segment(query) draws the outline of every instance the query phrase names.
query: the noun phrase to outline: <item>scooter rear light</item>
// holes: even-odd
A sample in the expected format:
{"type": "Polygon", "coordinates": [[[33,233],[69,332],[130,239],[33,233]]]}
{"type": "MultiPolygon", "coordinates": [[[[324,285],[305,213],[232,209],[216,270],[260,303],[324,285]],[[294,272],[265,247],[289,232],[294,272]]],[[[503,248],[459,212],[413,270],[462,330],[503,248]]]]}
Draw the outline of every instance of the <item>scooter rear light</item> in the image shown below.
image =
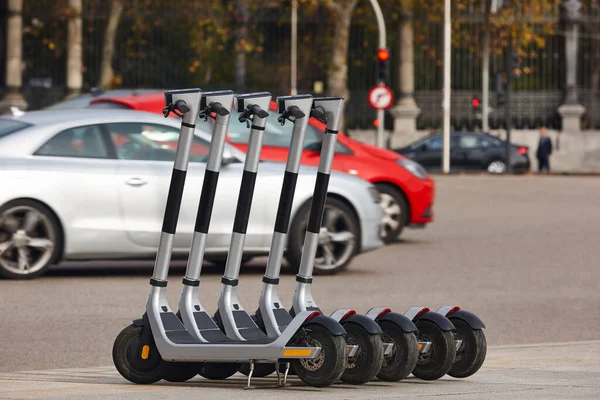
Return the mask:
{"type": "Polygon", "coordinates": [[[425,312],[429,312],[430,310],[429,308],[425,307],[423,308],[416,314],[414,318],[416,318],[425,313],[425,312]]]}
{"type": "Polygon", "coordinates": [[[378,314],[376,319],[377,319],[386,314],[391,312],[391,309],[390,308],[386,308],[384,309],[378,314]]]}
{"type": "Polygon", "coordinates": [[[519,153],[523,155],[525,155],[527,152],[527,148],[523,147],[520,147],[518,150],[519,153]]]}
{"type": "Polygon", "coordinates": [[[346,319],[348,317],[352,315],[355,315],[356,313],[356,311],[352,310],[350,310],[348,311],[344,314],[340,320],[342,321],[346,319]]]}
{"type": "Polygon", "coordinates": [[[448,316],[453,313],[460,310],[460,307],[459,306],[455,306],[451,308],[446,314],[446,316],[448,316]]]}
{"type": "Polygon", "coordinates": [[[306,319],[306,321],[311,320],[311,319],[320,315],[321,315],[321,312],[317,311],[313,311],[311,314],[310,313],[306,319]]]}

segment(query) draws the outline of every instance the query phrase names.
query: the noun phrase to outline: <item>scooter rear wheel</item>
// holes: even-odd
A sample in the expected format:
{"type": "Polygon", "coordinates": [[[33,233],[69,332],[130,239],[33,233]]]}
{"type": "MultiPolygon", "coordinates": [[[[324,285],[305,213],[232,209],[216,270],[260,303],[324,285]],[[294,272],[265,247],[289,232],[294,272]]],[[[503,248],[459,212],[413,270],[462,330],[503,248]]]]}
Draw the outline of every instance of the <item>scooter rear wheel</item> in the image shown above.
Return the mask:
{"type": "Polygon", "coordinates": [[[185,362],[166,362],[166,366],[164,376],[163,374],[163,379],[169,382],[184,382],[189,380],[196,376],[199,372],[203,366],[203,363],[185,362]]]}
{"type": "Polygon", "coordinates": [[[361,326],[355,323],[345,323],[343,326],[347,333],[347,344],[351,344],[358,345],[359,347],[356,355],[348,359],[347,365],[341,379],[345,383],[357,385],[366,383],[375,377],[382,367],[384,355],[382,338],[380,334],[372,334],[367,331],[361,326]]]}
{"type": "Polygon", "coordinates": [[[322,348],[320,355],[315,359],[291,359],[290,363],[298,377],[306,384],[315,387],[327,387],[338,381],[344,372],[346,364],[346,357],[345,353],[346,345],[346,339],[342,336],[333,336],[326,328],[321,325],[308,323],[304,328],[306,331],[305,341],[307,346],[317,346],[322,348]]]}
{"type": "MultiPolygon", "coordinates": [[[[252,377],[265,377],[275,372],[275,365],[268,363],[255,363],[253,372],[252,377]]],[[[250,363],[242,363],[238,371],[247,377],[250,373],[250,363]]]]}
{"type": "Polygon", "coordinates": [[[455,362],[447,375],[457,378],[465,378],[474,374],[480,369],[485,359],[487,351],[487,344],[485,336],[481,329],[472,329],[467,323],[460,319],[456,318],[449,318],[456,328],[456,338],[462,340],[461,348],[456,354],[455,362]]]}
{"type": "Polygon", "coordinates": [[[418,360],[418,347],[417,338],[414,332],[406,332],[392,322],[382,321],[378,324],[384,332],[383,337],[383,342],[393,342],[393,349],[391,354],[384,357],[383,364],[377,376],[382,381],[394,382],[399,381],[407,377],[414,369],[418,360]]]}
{"type": "Polygon", "coordinates": [[[234,375],[238,371],[240,367],[240,363],[212,363],[206,362],[203,367],[199,373],[204,378],[212,380],[221,380],[226,379],[234,375]]]}
{"type": "Polygon", "coordinates": [[[419,330],[418,339],[420,340],[432,342],[431,346],[428,352],[423,354],[419,354],[418,361],[416,366],[412,373],[416,377],[425,380],[438,380],[449,372],[455,360],[456,348],[453,332],[449,331],[443,331],[433,322],[426,320],[419,320],[415,324],[419,330]]]}
{"type": "Polygon", "coordinates": [[[121,331],[115,340],[112,353],[114,365],[120,374],[126,379],[131,382],[139,384],[149,384],[157,382],[163,378],[165,371],[166,363],[162,358],[151,336],[149,343],[143,343],[143,327],[131,324],[121,331]]]}

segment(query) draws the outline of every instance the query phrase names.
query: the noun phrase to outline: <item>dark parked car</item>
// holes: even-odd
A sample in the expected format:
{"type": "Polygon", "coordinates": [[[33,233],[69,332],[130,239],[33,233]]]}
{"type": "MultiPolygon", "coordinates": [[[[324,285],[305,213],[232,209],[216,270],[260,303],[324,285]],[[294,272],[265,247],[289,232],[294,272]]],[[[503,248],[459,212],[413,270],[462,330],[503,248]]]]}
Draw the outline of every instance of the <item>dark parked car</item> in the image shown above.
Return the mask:
{"type": "MultiPolygon", "coordinates": [[[[505,151],[505,141],[486,133],[472,132],[451,132],[450,139],[450,165],[452,170],[481,170],[499,174],[506,172],[507,168],[507,163],[505,151]]],[[[443,148],[443,135],[439,133],[434,133],[405,147],[395,149],[396,152],[414,160],[430,171],[441,169],[443,148]]],[[[511,162],[513,171],[524,172],[530,170],[529,150],[527,146],[512,144],[511,162]]]]}

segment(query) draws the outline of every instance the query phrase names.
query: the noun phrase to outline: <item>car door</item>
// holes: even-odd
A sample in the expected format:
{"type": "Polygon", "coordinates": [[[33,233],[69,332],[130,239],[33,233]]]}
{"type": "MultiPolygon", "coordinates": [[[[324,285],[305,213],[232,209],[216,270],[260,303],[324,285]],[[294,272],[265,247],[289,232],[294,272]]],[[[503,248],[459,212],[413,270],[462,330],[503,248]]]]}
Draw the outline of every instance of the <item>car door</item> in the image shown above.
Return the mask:
{"type": "MultiPolygon", "coordinates": [[[[157,247],[162,225],[175,155],[176,145],[179,135],[179,129],[166,125],[126,122],[106,125],[116,149],[116,153],[119,160],[119,191],[122,216],[128,235],[133,242],[142,246],[157,247]]],[[[187,249],[191,244],[209,148],[209,142],[196,136],[193,143],[174,243],[174,248],[187,249]]],[[[229,244],[242,170],[242,164],[222,166],[207,241],[207,251],[226,250],[229,244]]],[[[250,237],[252,231],[249,227],[247,245],[253,245],[256,238],[250,237]]],[[[260,208],[256,207],[255,214],[260,214],[260,208]]]]}
{"type": "Polygon", "coordinates": [[[486,148],[482,143],[481,139],[477,135],[469,134],[464,134],[459,137],[459,147],[463,155],[461,160],[462,168],[469,170],[478,170],[482,167],[486,154],[486,148]]]}
{"type": "Polygon", "coordinates": [[[117,185],[115,180],[117,163],[105,138],[100,127],[94,124],[88,124],[74,127],[57,132],[32,155],[28,162],[31,168],[38,170],[41,176],[40,182],[48,182],[47,190],[57,192],[56,197],[60,198],[63,221],[72,238],[67,238],[70,253],[104,253],[114,251],[115,240],[123,240],[117,189],[117,185]]]}
{"type": "Polygon", "coordinates": [[[418,146],[415,150],[415,161],[419,163],[427,169],[432,169],[441,168],[443,144],[443,139],[441,135],[438,135],[426,140],[418,146]]]}

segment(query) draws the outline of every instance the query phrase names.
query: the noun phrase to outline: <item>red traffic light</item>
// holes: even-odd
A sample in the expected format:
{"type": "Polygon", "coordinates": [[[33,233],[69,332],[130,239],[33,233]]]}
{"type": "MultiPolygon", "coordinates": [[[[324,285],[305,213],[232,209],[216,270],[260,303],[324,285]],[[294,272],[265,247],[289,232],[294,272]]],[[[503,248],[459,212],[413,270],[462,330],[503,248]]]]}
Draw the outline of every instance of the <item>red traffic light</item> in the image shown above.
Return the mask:
{"type": "Polygon", "coordinates": [[[387,49],[383,48],[381,49],[379,49],[377,55],[378,59],[382,61],[385,61],[389,59],[389,52],[387,49]]]}
{"type": "Polygon", "coordinates": [[[476,97],[473,97],[472,100],[472,107],[475,108],[479,108],[480,106],[480,99],[476,97]]]}

